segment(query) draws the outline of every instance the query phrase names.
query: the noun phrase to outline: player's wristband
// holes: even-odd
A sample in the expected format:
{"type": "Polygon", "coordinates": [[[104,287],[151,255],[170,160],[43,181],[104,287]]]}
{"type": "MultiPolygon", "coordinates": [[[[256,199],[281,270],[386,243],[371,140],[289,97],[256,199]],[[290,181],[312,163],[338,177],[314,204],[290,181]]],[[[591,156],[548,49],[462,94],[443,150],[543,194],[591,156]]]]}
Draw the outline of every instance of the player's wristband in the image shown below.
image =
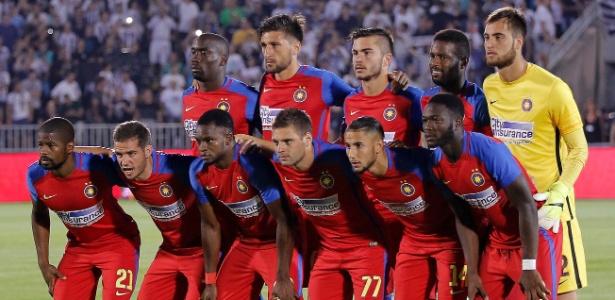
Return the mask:
{"type": "Polygon", "coordinates": [[[522,259],[522,269],[523,271],[528,270],[536,270],[536,259],[522,259]]]}
{"type": "Polygon", "coordinates": [[[212,273],[205,273],[205,278],[203,282],[206,284],[216,284],[216,280],[217,274],[214,272],[210,272],[212,273]]]}

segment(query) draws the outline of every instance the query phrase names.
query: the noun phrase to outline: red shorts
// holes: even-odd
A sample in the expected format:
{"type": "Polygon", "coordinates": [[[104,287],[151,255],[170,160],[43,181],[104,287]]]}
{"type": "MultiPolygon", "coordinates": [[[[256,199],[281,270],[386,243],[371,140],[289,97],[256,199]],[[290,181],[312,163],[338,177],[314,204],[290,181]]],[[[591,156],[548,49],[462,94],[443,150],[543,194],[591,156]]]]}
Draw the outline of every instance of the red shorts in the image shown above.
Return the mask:
{"type": "Polygon", "coordinates": [[[395,298],[400,299],[419,300],[430,299],[430,293],[434,285],[437,287],[438,295],[438,299],[459,300],[467,298],[467,289],[464,282],[466,270],[465,269],[465,262],[462,249],[431,248],[419,247],[405,247],[397,254],[397,263],[395,269],[395,298]]]}
{"type": "MultiPolygon", "coordinates": [[[[487,245],[480,262],[479,272],[485,291],[491,300],[503,299],[524,299],[525,297],[518,282],[522,272],[522,253],[521,248],[513,249],[498,249],[491,246],[487,245]]],[[[555,234],[549,230],[548,231],[541,228],[539,232],[537,260],[536,263],[537,269],[551,294],[548,298],[552,300],[552,296],[557,294],[557,289],[560,275],[561,275],[562,232],[555,234]]]]}
{"type": "Polygon", "coordinates": [[[317,255],[315,264],[312,270],[308,288],[310,299],[327,299],[331,300],[344,299],[352,299],[353,294],[356,299],[383,299],[385,292],[387,281],[386,274],[387,257],[386,250],[380,245],[366,247],[358,247],[354,250],[342,252],[333,251],[328,249],[320,249],[317,255]],[[349,289],[354,292],[348,294],[349,289]],[[352,285],[352,289],[348,288],[352,285]]]}
{"type": "Polygon", "coordinates": [[[191,255],[176,255],[160,249],[144,277],[142,285],[137,298],[145,300],[152,299],[199,299],[204,287],[203,281],[204,271],[204,259],[202,251],[191,255]]]}
{"type": "MultiPolygon", "coordinates": [[[[237,240],[226,256],[219,269],[216,282],[219,300],[250,299],[258,299],[264,282],[269,288],[269,299],[272,299],[273,284],[275,283],[277,274],[277,262],[278,256],[275,244],[266,244],[258,246],[252,245],[246,245],[237,240]]],[[[303,263],[302,258],[295,249],[291,262],[290,275],[294,283],[295,289],[300,296],[302,295],[303,275],[303,263]]]]}
{"type": "Polygon", "coordinates": [[[134,246],[131,241],[121,239],[116,242],[112,251],[107,251],[96,253],[83,253],[79,247],[67,247],[58,267],[59,271],[66,276],[65,280],[57,279],[54,289],[54,299],[95,299],[96,291],[98,284],[98,280],[102,274],[104,283],[102,295],[103,299],[130,299],[131,296],[136,286],[139,256],[139,248],[134,246]]]}

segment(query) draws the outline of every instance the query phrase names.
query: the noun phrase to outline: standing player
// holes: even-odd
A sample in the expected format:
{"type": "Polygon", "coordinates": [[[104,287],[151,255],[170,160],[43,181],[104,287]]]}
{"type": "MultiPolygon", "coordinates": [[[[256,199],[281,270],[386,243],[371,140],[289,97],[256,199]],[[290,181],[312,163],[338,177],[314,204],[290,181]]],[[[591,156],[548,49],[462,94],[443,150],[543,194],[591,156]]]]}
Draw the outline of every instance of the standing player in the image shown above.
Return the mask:
{"type": "Polygon", "coordinates": [[[197,159],[191,156],[169,155],[152,150],[151,134],[148,128],[138,121],[129,121],[117,125],[113,133],[116,167],[122,173],[122,178],[138,201],[147,211],[162,234],[163,241],[143,280],[142,286],[139,292],[138,299],[198,299],[204,287],[202,282],[204,271],[200,229],[200,215],[195,196],[191,190],[188,174],[189,165],[197,159]]]}
{"type": "Polygon", "coordinates": [[[463,253],[455,229],[454,217],[441,194],[431,180],[428,165],[430,150],[422,148],[387,148],[384,142],[385,132],[381,124],[373,117],[361,117],[352,122],[345,131],[346,152],[354,170],[363,181],[365,189],[371,200],[380,202],[400,219],[404,227],[404,233],[399,252],[393,253],[398,256],[395,268],[395,298],[400,299],[414,299],[421,300],[428,299],[433,283],[437,281],[438,299],[467,299],[467,290],[464,283],[465,274],[463,253]]]}
{"type": "Polygon", "coordinates": [[[268,18],[263,21],[257,31],[260,39],[260,43],[264,58],[266,73],[263,77],[260,90],[260,113],[264,140],[270,141],[272,136],[272,125],[281,110],[291,107],[303,110],[312,118],[314,126],[312,136],[329,141],[330,116],[330,106],[342,106],[345,97],[351,92],[352,88],[341,79],[330,72],[305,65],[300,65],[297,58],[303,39],[305,19],[302,15],[292,15],[280,14],[268,18]]]}
{"type": "Polygon", "coordinates": [[[456,95],[461,99],[465,109],[464,128],[467,131],[479,132],[492,137],[488,108],[483,90],[474,83],[466,80],[466,71],[469,63],[470,55],[470,45],[467,36],[462,32],[456,29],[444,29],[435,34],[430,50],[430,56],[429,65],[433,82],[436,86],[424,92],[421,98],[421,103],[423,110],[431,97],[439,93],[451,93],[456,95]]]}
{"type": "Polygon", "coordinates": [[[421,116],[420,98],[423,91],[414,87],[410,87],[396,94],[391,91],[387,71],[393,58],[393,37],[387,30],[379,28],[359,28],[348,36],[352,43],[352,58],[353,66],[357,79],[361,80],[361,87],[353,91],[346,99],[344,103],[344,110],[345,122],[348,124],[362,116],[369,116],[378,119],[385,131],[384,141],[388,143],[394,140],[399,140],[407,146],[418,146],[420,140],[421,122],[421,116]]]}
{"type": "Polygon", "coordinates": [[[489,102],[489,110],[494,136],[504,142],[527,170],[539,191],[548,193],[547,203],[539,211],[541,226],[547,229],[553,227],[556,232],[561,218],[564,235],[562,271],[558,292],[561,299],[576,299],[576,290],[587,285],[584,251],[576,213],[573,186],[587,160],[588,148],[582,127],[582,120],[570,88],[559,78],[538,66],[527,62],[521,54],[526,35],[526,22],[522,12],[509,8],[503,8],[495,11],[488,17],[484,34],[487,64],[498,68],[498,72],[487,77],[484,83],[485,93],[489,102]]]}
{"type": "Polygon", "coordinates": [[[202,160],[195,161],[190,168],[191,185],[201,202],[201,208],[203,235],[203,246],[205,254],[205,278],[206,288],[202,299],[258,299],[263,281],[269,286],[269,299],[296,299],[302,288],[302,275],[297,267],[298,261],[291,263],[294,241],[290,216],[281,197],[281,186],[269,159],[257,154],[240,154],[233,135],[233,121],[229,113],[215,109],[206,112],[198,121],[195,137],[200,151],[202,160]],[[220,243],[220,228],[215,216],[220,209],[229,210],[233,213],[239,228],[239,236],[223,261],[216,278],[216,272],[220,243]],[[221,202],[225,207],[217,206],[215,213],[212,205],[216,202],[221,202]]]}
{"type": "Polygon", "coordinates": [[[372,220],[372,214],[367,210],[369,201],[360,185],[360,180],[354,173],[343,148],[338,145],[331,145],[319,139],[312,138],[312,124],[307,114],[297,108],[290,108],[281,111],[272,125],[273,129],[272,137],[275,145],[274,166],[279,175],[290,202],[291,210],[315,228],[318,238],[318,252],[310,277],[308,288],[310,299],[352,299],[353,294],[356,299],[382,299],[386,285],[386,274],[387,257],[378,228],[372,220]],[[354,292],[349,293],[345,287],[353,287],[354,292]]]}
{"type": "Polygon", "coordinates": [[[94,299],[99,277],[103,276],[103,299],[130,299],[136,284],[138,265],[140,240],[137,226],[133,219],[123,211],[112,194],[112,186],[120,180],[112,166],[110,158],[89,154],[74,152],[74,128],[68,120],[57,117],[48,120],[40,126],[38,137],[40,160],[28,168],[27,182],[32,200],[32,227],[40,269],[54,299],[94,299]],[[57,268],[49,263],[49,238],[50,226],[49,209],[54,211],[68,229],[68,241],[62,260],[57,268]]]}
{"type": "Polygon", "coordinates": [[[191,49],[191,70],[196,83],[183,94],[183,114],[182,118],[187,135],[191,138],[194,155],[199,156],[199,151],[194,138],[197,121],[204,112],[216,108],[229,112],[233,118],[235,126],[234,133],[250,135],[254,129],[260,130],[260,122],[258,112],[258,92],[240,81],[226,76],[226,66],[229,53],[228,41],[222,36],[212,33],[205,33],[194,39],[191,49]]]}
{"type": "Polygon", "coordinates": [[[431,148],[438,147],[432,156],[433,172],[443,190],[449,193],[449,203],[456,217],[457,229],[463,248],[468,268],[467,276],[469,297],[473,299],[478,291],[485,299],[488,295],[495,299],[554,299],[561,268],[561,234],[538,226],[536,203],[532,197],[536,190],[529,177],[503,143],[478,133],[463,131],[464,106],[459,98],[449,92],[432,96],[423,113],[423,124],[427,146],[431,148]],[[486,246],[479,261],[479,246],[476,224],[484,219],[492,226],[486,246]]]}

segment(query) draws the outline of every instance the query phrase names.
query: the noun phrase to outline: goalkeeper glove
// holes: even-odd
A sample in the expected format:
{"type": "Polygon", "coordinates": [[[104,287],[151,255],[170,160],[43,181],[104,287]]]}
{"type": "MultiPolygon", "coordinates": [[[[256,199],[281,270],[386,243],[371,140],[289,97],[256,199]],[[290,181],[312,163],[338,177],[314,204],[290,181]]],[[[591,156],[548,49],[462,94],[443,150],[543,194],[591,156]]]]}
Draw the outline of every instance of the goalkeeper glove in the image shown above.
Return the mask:
{"type": "Polygon", "coordinates": [[[545,194],[546,196],[546,202],[538,211],[539,226],[547,230],[552,229],[553,233],[558,233],[560,224],[560,220],[563,209],[564,203],[570,189],[562,182],[556,181],[545,194]]]}

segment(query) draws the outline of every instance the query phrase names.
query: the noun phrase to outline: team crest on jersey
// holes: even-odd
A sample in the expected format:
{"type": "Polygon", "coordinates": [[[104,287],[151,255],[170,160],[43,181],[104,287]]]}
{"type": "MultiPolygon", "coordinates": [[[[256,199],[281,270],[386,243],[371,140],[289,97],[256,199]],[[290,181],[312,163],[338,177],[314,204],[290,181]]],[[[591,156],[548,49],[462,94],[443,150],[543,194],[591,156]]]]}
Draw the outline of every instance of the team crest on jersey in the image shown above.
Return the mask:
{"type": "Polygon", "coordinates": [[[322,187],[326,189],[328,189],[332,188],[334,184],[334,180],[333,176],[326,172],[322,174],[319,181],[322,187]]]}
{"type": "Polygon", "coordinates": [[[404,182],[400,185],[401,193],[405,196],[409,197],[413,195],[415,193],[415,189],[410,183],[404,182]]]}
{"type": "Polygon", "coordinates": [[[387,121],[391,121],[395,119],[397,115],[397,112],[394,106],[393,105],[386,108],[383,113],[383,118],[387,121]]]}
{"type": "Polygon", "coordinates": [[[294,101],[299,103],[304,102],[307,98],[308,95],[306,89],[305,91],[305,86],[299,86],[299,88],[293,93],[293,97],[294,101]]]}
{"type": "Polygon", "coordinates": [[[217,108],[224,111],[229,112],[230,110],[230,104],[227,102],[228,98],[222,98],[220,102],[217,104],[217,108]]]}
{"type": "Polygon", "coordinates": [[[474,185],[478,187],[483,186],[485,183],[485,179],[483,175],[480,172],[476,171],[471,175],[471,180],[474,185]]]}
{"type": "Polygon", "coordinates": [[[240,178],[236,183],[236,187],[238,191],[242,194],[244,194],[248,192],[248,187],[245,182],[243,182],[240,178]]]}
{"type": "Polygon", "coordinates": [[[86,182],[86,186],[84,190],[84,195],[88,198],[94,198],[97,194],[97,187],[95,186],[90,182],[88,182],[87,184],[86,182]]]}
{"type": "Polygon", "coordinates": [[[166,198],[171,197],[171,196],[173,193],[172,187],[167,184],[162,184],[159,189],[160,195],[166,198]]]}
{"type": "Polygon", "coordinates": [[[533,107],[533,103],[531,99],[529,98],[524,98],[522,102],[522,110],[526,112],[529,112],[533,107]]]}

